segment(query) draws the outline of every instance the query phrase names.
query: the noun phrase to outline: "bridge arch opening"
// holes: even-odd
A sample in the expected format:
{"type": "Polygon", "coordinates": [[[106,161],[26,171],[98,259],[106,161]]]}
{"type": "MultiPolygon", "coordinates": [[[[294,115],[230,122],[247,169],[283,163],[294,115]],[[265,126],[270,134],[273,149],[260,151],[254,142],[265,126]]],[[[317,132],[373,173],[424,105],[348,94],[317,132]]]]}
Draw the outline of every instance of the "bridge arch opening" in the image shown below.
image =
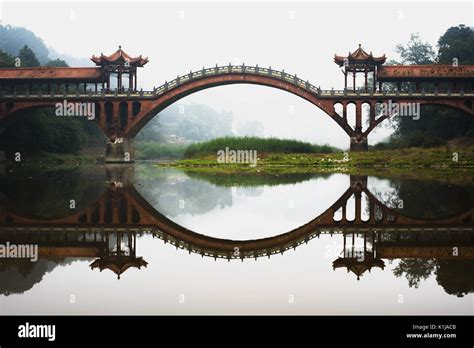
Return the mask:
{"type": "Polygon", "coordinates": [[[113,103],[111,102],[106,102],[105,105],[105,112],[106,126],[109,131],[111,131],[113,126],[113,114],[114,110],[113,103]]]}
{"type": "MultiPolygon", "coordinates": [[[[168,115],[172,110],[185,119],[194,117],[188,112],[194,112],[187,106],[194,104],[206,105],[220,113],[233,112],[233,130],[236,135],[243,135],[236,132],[239,125],[248,122],[261,122],[264,127],[263,137],[274,137],[295,139],[315,143],[328,144],[342,148],[347,146],[347,134],[339,125],[320,108],[315,108],[314,104],[303,98],[295,98],[295,94],[270,86],[248,83],[249,84],[236,83],[225,85],[218,85],[195,91],[186,95],[182,94],[174,99],[172,103],[167,103],[166,108],[155,108],[143,121],[137,120],[140,124],[134,123],[130,132],[132,136],[139,133],[140,126],[149,131],[147,123],[158,115],[168,115]],[[181,115],[178,105],[186,105],[181,115]]],[[[333,106],[328,102],[328,108],[333,112],[333,106]]],[[[160,116],[160,122],[164,119],[160,116]]],[[[250,135],[260,135],[258,134],[246,134],[250,135]]]]}
{"type": "Polygon", "coordinates": [[[368,101],[363,101],[361,105],[361,113],[362,121],[361,123],[362,127],[362,131],[365,132],[369,126],[370,124],[370,115],[372,106],[371,105],[368,101]]]}
{"type": "Polygon", "coordinates": [[[126,102],[121,102],[119,105],[119,124],[120,130],[124,130],[126,128],[128,121],[128,103],[126,102]]]}
{"type": "Polygon", "coordinates": [[[352,129],[355,129],[356,125],[356,103],[351,101],[346,104],[346,109],[347,121],[349,125],[352,129]]]}
{"type": "Polygon", "coordinates": [[[341,117],[344,117],[344,107],[342,103],[340,102],[336,102],[333,104],[335,112],[341,117]]]}
{"type": "Polygon", "coordinates": [[[132,103],[132,116],[135,117],[140,113],[141,109],[141,103],[136,101],[132,103]]]}

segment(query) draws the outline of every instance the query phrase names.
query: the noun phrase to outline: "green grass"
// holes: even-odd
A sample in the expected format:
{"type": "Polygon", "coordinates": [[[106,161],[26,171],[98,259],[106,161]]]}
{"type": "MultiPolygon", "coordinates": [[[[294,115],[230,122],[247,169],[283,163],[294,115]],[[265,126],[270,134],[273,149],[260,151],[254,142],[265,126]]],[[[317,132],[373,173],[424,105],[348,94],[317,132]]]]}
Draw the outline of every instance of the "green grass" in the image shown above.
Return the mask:
{"type": "Polygon", "coordinates": [[[277,153],[332,153],[340,150],[328,145],[316,145],[306,142],[286,139],[249,137],[223,137],[204,142],[191,144],[186,149],[184,155],[185,158],[193,158],[211,155],[215,156],[219,150],[225,150],[226,147],[232,150],[256,150],[258,154],[277,153]]]}
{"type": "Polygon", "coordinates": [[[137,160],[167,159],[179,159],[184,157],[184,153],[186,149],[186,145],[163,144],[152,142],[136,142],[136,153],[135,155],[137,160]]]}
{"type": "Polygon", "coordinates": [[[451,172],[466,172],[472,174],[474,170],[474,146],[455,148],[446,147],[432,148],[413,148],[407,149],[344,153],[340,152],[323,154],[309,153],[276,153],[259,156],[258,164],[253,167],[246,164],[221,164],[217,162],[215,155],[202,156],[198,158],[184,159],[166,165],[184,169],[188,171],[225,174],[240,173],[292,173],[309,171],[314,172],[338,172],[375,174],[383,172],[401,173],[416,172],[422,169],[431,169],[441,171],[445,174],[451,172]],[[452,159],[455,152],[458,156],[458,161],[452,159]]]}

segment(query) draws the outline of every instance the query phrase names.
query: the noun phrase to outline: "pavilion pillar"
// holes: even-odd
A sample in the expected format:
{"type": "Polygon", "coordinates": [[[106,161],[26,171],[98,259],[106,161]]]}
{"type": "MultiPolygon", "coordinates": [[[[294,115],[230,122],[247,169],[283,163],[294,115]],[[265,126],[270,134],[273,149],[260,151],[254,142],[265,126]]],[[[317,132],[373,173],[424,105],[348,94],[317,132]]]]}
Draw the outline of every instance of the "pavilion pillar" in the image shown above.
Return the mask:
{"type": "Polygon", "coordinates": [[[354,66],[353,75],[353,91],[357,90],[356,89],[356,71],[354,66]]]}
{"type": "Polygon", "coordinates": [[[134,84],[134,92],[137,88],[137,71],[135,67],[134,69],[134,81],[135,79],[134,84]]]}
{"type": "Polygon", "coordinates": [[[347,69],[344,73],[345,80],[344,81],[345,85],[344,83],[344,89],[347,90],[347,69]]]}
{"type": "Polygon", "coordinates": [[[373,92],[376,92],[377,78],[377,66],[375,66],[373,72],[373,87],[372,85],[373,92]]]}
{"type": "Polygon", "coordinates": [[[366,66],[364,70],[365,80],[365,90],[367,93],[368,89],[368,75],[367,77],[368,71],[367,73],[367,69],[366,66]]]}
{"type": "Polygon", "coordinates": [[[133,89],[133,75],[130,71],[129,73],[129,90],[132,91],[133,89]]]}

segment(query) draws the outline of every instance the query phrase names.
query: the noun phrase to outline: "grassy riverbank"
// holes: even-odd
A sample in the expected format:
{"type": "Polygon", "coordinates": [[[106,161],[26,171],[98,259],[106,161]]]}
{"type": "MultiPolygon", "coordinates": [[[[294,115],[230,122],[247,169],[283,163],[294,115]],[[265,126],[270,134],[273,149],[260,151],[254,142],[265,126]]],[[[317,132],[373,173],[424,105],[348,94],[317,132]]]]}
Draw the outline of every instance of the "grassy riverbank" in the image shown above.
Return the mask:
{"type": "Polygon", "coordinates": [[[157,160],[170,159],[174,160],[187,158],[187,159],[214,155],[220,150],[230,149],[255,150],[260,153],[334,153],[342,150],[328,145],[317,145],[296,140],[271,138],[245,137],[224,137],[214,139],[209,141],[184,145],[186,144],[164,144],[153,142],[136,142],[136,158],[139,160],[157,160]]]}
{"type": "Polygon", "coordinates": [[[248,164],[222,164],[217,162],[215,154],[180,160],[164,164],[158,164],[162,166],[175,167],[196,172],[213,172],[217,174],[275,172],[320,172],[377,173],[382,171],[403,172],[415,171],[422,169],[436,169],[444,172],[457,171],[474,172],[474,146],[464,147],[415,148],[405,149],[370,151],[362,153],[344,153],[340,152],[330,153],[258,153],[258,163],[255,167],[248,164]]]}

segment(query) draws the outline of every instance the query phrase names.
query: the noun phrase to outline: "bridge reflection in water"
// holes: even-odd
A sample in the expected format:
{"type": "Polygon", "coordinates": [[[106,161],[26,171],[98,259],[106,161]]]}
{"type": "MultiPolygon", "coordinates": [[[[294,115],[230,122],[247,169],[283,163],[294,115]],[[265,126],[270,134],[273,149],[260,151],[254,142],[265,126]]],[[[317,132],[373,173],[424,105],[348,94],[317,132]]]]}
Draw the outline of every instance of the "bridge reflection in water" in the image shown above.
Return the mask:
{"type": "Polygon", "coordinates": [[[215,238],[184,228],[154,209],[133,186],[134,167],[106,166],[108,187],[94,203],[70,216],[45,220],[24,216],[8,207],[8,202],[3,202],[0,208],[0,244],[36,244],[39,248],[39,257],[43,259],[54,259],[69,257],[96,259],[89,265],[93,269],[110,269],[120,278],[121,274],[131,267],[146,267],[148,262],[137,254],[137,236],[150,234],[181,249],[204,256],[229,260],[265,257],[285,252],[322,235],[341,236],[343,246],[332,265],[334,269],[345,268],[355,274],[358,280],[365,272],[375,267],[385,269],[385,260],[401,259],[472,260],[474,256],[474,209],[452,216],[439,219],[419,219],[406,216],[380,202],[367,188],[367,176],[351,176],[350,185],[340,198],[325,211],[307,223],[286,233],[271,237],[251,240],[235,240],[215,238]],[[348,199],[355,199],[354,212],[349,212],[348,199]],[[363,213],[363,201],[368,207],[363,213]]]}

